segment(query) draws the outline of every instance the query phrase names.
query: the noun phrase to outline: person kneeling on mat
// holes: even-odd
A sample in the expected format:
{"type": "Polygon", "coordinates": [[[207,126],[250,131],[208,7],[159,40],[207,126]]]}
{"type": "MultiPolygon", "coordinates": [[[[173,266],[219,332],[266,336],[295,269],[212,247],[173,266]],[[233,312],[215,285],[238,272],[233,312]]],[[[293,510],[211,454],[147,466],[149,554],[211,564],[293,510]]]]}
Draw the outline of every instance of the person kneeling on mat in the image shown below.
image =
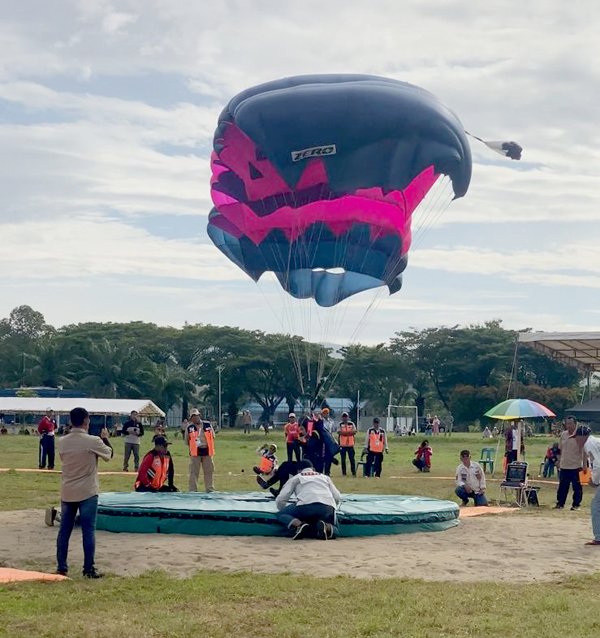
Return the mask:
{"type": "Polygon", "coordinates": [[[341,495],[329,477],[316,471],[309,460],[302,460],[298,465],[299,473],[288,480],[282,488],[275,501],[278,510],[277,519],[288,528],[294,540],[309,537],[327,540],[332,538],[336,535],[335,522],[335,510],[341,499],[341,495]],[[293,504],[287,504],[292,497],[297,498],[293,504]]]}
{"type": "Polygon", "coordinates": [[[140,466],[135,484],[135,492],[176,492],[179,490],[173,485],[174,475],[174,467],[172,458],[167,448],[169,443],[165,437],[159,435],[154,437],[154,449],[148,452],[144,457],[140,466]]]}

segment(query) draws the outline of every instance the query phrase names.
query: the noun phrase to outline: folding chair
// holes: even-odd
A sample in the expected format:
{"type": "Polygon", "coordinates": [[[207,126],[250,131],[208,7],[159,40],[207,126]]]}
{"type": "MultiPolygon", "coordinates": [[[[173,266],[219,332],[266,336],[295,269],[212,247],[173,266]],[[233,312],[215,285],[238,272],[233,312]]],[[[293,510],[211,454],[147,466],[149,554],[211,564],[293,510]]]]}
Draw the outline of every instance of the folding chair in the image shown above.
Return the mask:
{"type": "Polygon", "coordinates": [[[505,480],[500,483],[500,501],[510,504],[514,504],[520,507],[526,507],[528,504],[528,479],[527,472],[528,464],[524,462],[512,462],[507,465],[505,480]]]}
{"type": "Polygon", "coordinates": [[[484,472],[488,473],[488,464],[489,466],[489,471],[492,475],[494,471],[495,453],[495,448],[490,448],[489,447],[481,449],[481,457],[479,463],[483,468],[484,472]]]}

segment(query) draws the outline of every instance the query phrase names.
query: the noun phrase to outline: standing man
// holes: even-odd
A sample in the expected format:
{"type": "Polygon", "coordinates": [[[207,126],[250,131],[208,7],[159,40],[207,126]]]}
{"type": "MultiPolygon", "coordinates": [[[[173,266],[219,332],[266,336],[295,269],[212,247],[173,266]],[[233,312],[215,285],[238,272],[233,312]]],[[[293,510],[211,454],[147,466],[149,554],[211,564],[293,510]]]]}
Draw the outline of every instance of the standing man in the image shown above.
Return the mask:
{"type": "Polygon", "coordinates": [[[79,513],[82,532],[84,556],[83,575],[88,578],[99,578],[103,576],[95,570],[95,532],[99,487],[97,466],[98,458],[109,461],[114,453],[108,439],[108,431],[103,427],[99,437],[88,435],[89,421],[89,414],[84,408],[78,407],[70,411],[71,430],[69,434],[61,438],[58,445],[62,466],[61,491],[61,516],[60,527],[57,539],[57,573],[66,575],[68,571],[67,561],[69,542],[77,513],[79,513]]]}
{"type": "Polygon", "coordinates": [[[463,506],[467,506],[471,497],[475,506],[487,506],[488,502],[485,494],[486,488],[486,483],[484,471],[479,464],[471,459],[469,450],[463,450],[459,453],[461,462],[458,466],[456,472],[456,484],[455,493],[461,500],[463,506]]]}
{"type": "Polygon", "coordinates": [[[39,460],[38,465],[39,469],[45,469],[47,460],[49,470],[53,470],[55,463],[55,437],[57,424],[55,419],[53,410],[48,408],[45,415],[40,421],[38,425],[38,433],[40,434],[39,449],[39,460]]]}
{"type": "Polygon", "coordinates": [[[580,426],[576,429],[576,436],[578,443],[582,448],[584,455],[592,462],[592,469],[591,484],[596,488],[595,495],[591,503],[591,510],[592,528],[594,539],[586,543],[588,545],[600,546],[600,490],[598,487],[600,484],[600,438],[591,436],[591,431],[590,427],[580,426]]]}
{"type": "Polygon", "coordinates": [[[241,420],[243,427],[243,434],[251,434],[252,419],[251,414],[248,410],[243,410],[241,420]]]}
{"type": "Polygon", "coordinates": [[[329,540],[335,536],[335,511],[342,497],[329,477],[316,471],[309,460],[305,459],[298,464],[299,472],[285,483],[275,501],[276,506],[279,511],[277,515],[278,520],[287,527],[295,541],[309,536],[323,540],[329,540]],[[295,496],[295,502],[288,505],[288,501],[295,496]]]}
{"type": "Polygon", "coordinates": [[[516,421],[511,421],[505,429],[505,450],[506,464],[516,462],[518,458],[519,443],[518,436],[519,438],[518,425],[516,421]]]}
{"type": "Polygon", "coordinates": [[[350,470],[353,477],[356,477],[355,448],[355,437],[357,433],[357,429],[354,423],[349,420],[349,415],[346,411],[341,414],[341,420],[339,424],[338,433],[338,440],[340,447],[341,465],[342,475],[347,476],[346,457],[348,457],[350,464],[350,470]]]}
{"type": "Polygon", "coordinates": [[[582,487],[580,481],[579,473],[583,466],[583,448],[578,442],[576,437],[577,423],[576,419],[569,415],[565,420],[565,429],[561,434],[559,442],[560,454],[558,462],[559,468],[559,483],[557,491],[557,501],[554,509],[563,509],[565,505],[569,490],[569,486],[572,485],[573,493],[573,497],[571,511],[577,511],[580,507],[582,501],[583,493],[582,487]]]}
{"type": "Polygon", "coordinates": [[[371,477],[373,472],[378,479],[381,475],[384,452],[388,453],[387,437],[385,431],[380,428],[380,418],[374,417],[372,426],[366,432],[365,448],[367,452],[367,458],[365,468],[365,477],[371,477]]]}
{"type": "Polygon", "coordinates": [[[188,446],[190,455],[189,474],[189,491],[194,492],[198,491],[198,481],[200,468],[202,466],[205,490],[209,493],[214,491],[213,477],[214,475],[214,468],[213,457],[215,453],[215,447],[214,442],[215,434],[210,422],[202,420],[199,410],[193,409],[190,414],[190,422],[187,429],[185,439],[188,446]]]}
{"type": "Polygon", "coordinates": [[[129,460],[132,453],[134,458],[134,467],[137,472],[139,468],[139,459],[140,439],[144,434],[144,429],[142,424],[138,418],[138,412],[134,410],[130,414],[130,419],[123,424],[122,434],[125,438],[123,471],[127,472],[129,460]]]}

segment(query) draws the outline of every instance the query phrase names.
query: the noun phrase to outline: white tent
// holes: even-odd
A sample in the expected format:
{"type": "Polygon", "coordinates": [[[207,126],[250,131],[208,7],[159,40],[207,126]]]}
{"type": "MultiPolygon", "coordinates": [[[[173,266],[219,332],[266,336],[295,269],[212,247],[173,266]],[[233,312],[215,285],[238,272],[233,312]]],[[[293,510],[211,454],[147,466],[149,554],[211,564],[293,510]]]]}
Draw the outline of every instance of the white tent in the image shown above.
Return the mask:
{"type": "Polygon", "coordinates": [[[166,414],[149,399],[108,399],[86,398],[50,398],[28,397],[0,397],[0,414],[25,414],[42,415],[49,407],[57,414],[64,414],[76,407],[83,407],[92,415],[126,415],[135,410],[142,416],[151,417],[162,417],[166,414]]]}

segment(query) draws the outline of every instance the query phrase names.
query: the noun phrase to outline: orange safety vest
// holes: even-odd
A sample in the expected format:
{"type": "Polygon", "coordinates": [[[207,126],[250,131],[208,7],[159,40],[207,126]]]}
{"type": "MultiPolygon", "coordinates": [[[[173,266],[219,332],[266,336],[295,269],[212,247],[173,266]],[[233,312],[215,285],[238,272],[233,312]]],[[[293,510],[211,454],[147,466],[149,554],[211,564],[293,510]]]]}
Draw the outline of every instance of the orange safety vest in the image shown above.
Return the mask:
{"type": "Polygon", "coordinates": [[[355,443],[355,426],[351,421],[346,423],[340,423],[339,432],[339,445],[342,447],[354,447],[355,443]]]}
{"type": "Polygon", "coordinates": [[[376,453],[382,453],[384,450],[384,435],[382,430],[377,431],[371,430],[369,434],[369,451],[376,453]]]}
{"type": "MultiPolygon", "coordinates": [[[[170,465],[170,458],[167,456],[161,456],[157,454],[154,458],[151,467],[148,471],[148,476],[151,477],[150,486],[152,489],[159,490],[163,486],[168,477],[168,473],[170,465]]],[[[135,484],[136,489],[142,482],[138,480],[135,484]]]]}
{"type": "Polygon", "coordinates": [[[275,464],[273,459],[263,456],[262,455],[259,464],[259,468],[262,474],[270,474],[273,469],[275,464]]]}
{"type": "MultiPolygon", "coordinates": [[[[199,428],[193,424],[188,427],[188,441],[190,456],[197,456],[199,455],[197,442],[199,438],[199,428]]],[[[214,432],[209,422],[203,422],[202,425],[203,431],[206,439],[208,451],[208,456],[214,456],[215,452],[214,439],[214,432]]]]}

